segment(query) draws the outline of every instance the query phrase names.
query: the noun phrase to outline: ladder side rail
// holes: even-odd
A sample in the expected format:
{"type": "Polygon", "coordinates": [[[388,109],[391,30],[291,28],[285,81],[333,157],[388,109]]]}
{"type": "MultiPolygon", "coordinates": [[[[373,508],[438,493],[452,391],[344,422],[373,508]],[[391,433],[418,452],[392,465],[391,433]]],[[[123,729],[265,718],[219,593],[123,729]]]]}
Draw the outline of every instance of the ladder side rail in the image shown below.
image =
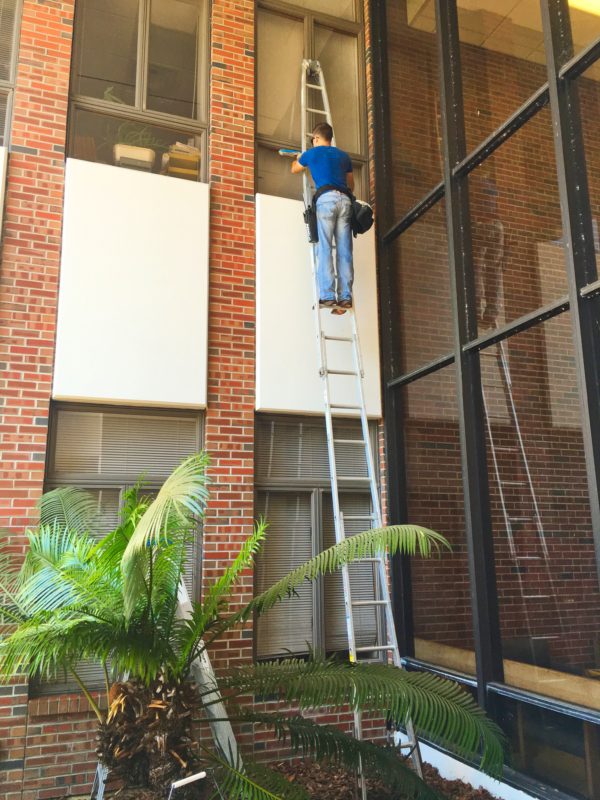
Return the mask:
{"type": "Polygon", "coordinates": [[[352,350],[355,370],[357,374],[357,386],[358,398],[361,410],[360,414],[365,450],[365,456],[370,486],[374,527],[382,527],[382,520],[381,505],[379,495],[376,476],[375,466],[371,444],[363,382],[364,373],[361,354],[355,310],[351,310],[352,324],[352,350]]]}
{"type": "Polygon", "coordinates": [[[492,429],[488,405],[485,392],[482,385],[482,396],[485,421],[489,439],[495,478],[497,482],[502,512],[512,557],[516,557],[516,551],[511,519],[507,506],[505,494],[498,461],[496,453],[496,447],[492,429]]]}
{"type": "MultiPolygon", "coordinates": [[[[319,293],[317,271],[316,244],[310,244],[314,313],[319,364],[319,373],[323,381],[326,434],[334,527],[336,542],[339,543],[345,539],[345,534],[339,499],[339,491],[336,461],[330,391],[327,368],[327,357],[326,344],[320,318],[319,293]]],[[[347,630],[351,659],[356,660],[356,648],[348,565],[342,567],[342,577],[347,630]]],[[[301,128],[304,145],[308,138],[307,81],[307,72],[315,67],[314,62],[305,59],[302,63],[301,88],[301,128]]],[[[320,66],[311,80],[318,80],[322,90],[327,117],[327,121],[331,124],[331,118],[320,66]]],[[[307,173],[303,171],[303,189],[305,208],[311,203],[310,185],[307,173]]]]}
{"type": "Polygon", "coordinates": [[[525,445],[520,426],[512,391],[512,378],[511,378],[507,355],[505,351],[504,342],[499,342],[499,359],[505,382],[507,397],[508,395],[514,425],[518,440],[522,459],[531,496],[538,533],[545,558],[549,557],[543,524],[536,496],[526,451],[525,445]]]}

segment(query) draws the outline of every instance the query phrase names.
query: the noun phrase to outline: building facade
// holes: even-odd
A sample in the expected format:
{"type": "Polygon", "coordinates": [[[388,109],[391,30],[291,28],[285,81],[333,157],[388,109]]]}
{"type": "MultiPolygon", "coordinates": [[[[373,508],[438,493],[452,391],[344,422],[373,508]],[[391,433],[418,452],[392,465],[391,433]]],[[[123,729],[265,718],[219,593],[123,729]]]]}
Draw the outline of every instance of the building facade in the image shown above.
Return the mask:
{"type": "MultiPolygon", "coordinates": [[[[264,555],[242,584],[241,602],[333,540],[325,442],[299,181],[276,151],[299,144],[301,59],[318,57],[325,71],[338,143],[352,156],[359,196],[377,203],[377,230],[356,240],[356,302],[374,447],[381,447],[380,478],[391,521],[415,521],[446,534],[454,551],[438,562],[393,564],[397,624],[408,666],[456,676],[510,734],[514,758],[507,778],[538,794],[599,797],[600,663],[597,458],[600,447],[595,197],[596,124],[600,15],[595,3],[557,0],[398,0],[211,0],[0,0],[0,183],[3,211],[0,281],[0,524],[19,553],[42,491],[64,484],[83,486],[98,499],[99,532],[112,529],[123,491],[143,473],[152,492],[183,457],[203,447],[211,454],[211,499],[188,575],[193,592],[216,577],[263,513],[271,523],[264,555]]],[[[86,793],[94,772],[94,717],[64,675],[54,680],[0,686],[0,786],[7,800],[31,800],[86,793]]],[[[212,655],[216,667],[316,648],[332,654],[346,649],[339,581],[332,578],[228,638],[212,655]]],[[[340,482],[357,515],[369,510],[368,483],[340,482]]],[[[367,643],[376,622],[365,613],[358,631],[367,643]]],[[[339,419],[340,438],[351,436],[357,421],[339,419]]],[[[339,462],[356,473],[353,454],[340,447],[339,462]]],[[[245,734],[249,746],[269,751],[271,742],[245,734]]],[[[81,671],[93,684],[96,666],[84,664],[81,671]]]]}

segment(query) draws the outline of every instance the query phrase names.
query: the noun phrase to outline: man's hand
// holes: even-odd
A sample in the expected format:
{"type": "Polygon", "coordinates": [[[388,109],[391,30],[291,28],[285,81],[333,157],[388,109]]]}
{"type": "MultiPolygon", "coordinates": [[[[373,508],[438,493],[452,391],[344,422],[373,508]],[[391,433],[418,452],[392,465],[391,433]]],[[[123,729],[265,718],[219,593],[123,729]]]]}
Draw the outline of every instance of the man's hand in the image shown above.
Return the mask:
{"type": "Polygon", "coordinates": [[[298,154],[295,159],[292,163],[291,167],[291,171],[293,174],[297,174],[302,172],[305,168],[299,163],[298,159],[300,155],[301,154],[298,154]]]}
{"type": "Polygon", "coordinates": [[[355,183],[354,179],[354,175],[353,172],[348,172],[347,174],[346,172],[346,177],[347,185],[351,192],[354,192],[355,183]]]}

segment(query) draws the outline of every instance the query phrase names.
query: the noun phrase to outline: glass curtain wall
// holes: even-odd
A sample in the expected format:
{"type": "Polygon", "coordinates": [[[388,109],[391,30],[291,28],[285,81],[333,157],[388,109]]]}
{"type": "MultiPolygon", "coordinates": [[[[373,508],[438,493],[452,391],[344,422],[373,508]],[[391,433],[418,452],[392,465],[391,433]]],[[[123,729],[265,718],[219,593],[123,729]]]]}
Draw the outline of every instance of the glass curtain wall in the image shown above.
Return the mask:
{"type": "Polygon", "coordinates": [[[396,520],[424,524],[445,534],[454,547],[451,556],[401,566],[403,594],[397,598],[408,661],[413,667],[446,673],[477,689],[479,699],[507,730],[513,749],[513,779],[583,798],[600,797],[600,561],[600,283],[597,272],[600,154],[597,119],[600,100],[600,4],[573,0],[378,0],[373,9],[374,63],[384,102],[377,111],[378,155],[377,178],[383,348],[391,474],[390,505],[396,520]]]}

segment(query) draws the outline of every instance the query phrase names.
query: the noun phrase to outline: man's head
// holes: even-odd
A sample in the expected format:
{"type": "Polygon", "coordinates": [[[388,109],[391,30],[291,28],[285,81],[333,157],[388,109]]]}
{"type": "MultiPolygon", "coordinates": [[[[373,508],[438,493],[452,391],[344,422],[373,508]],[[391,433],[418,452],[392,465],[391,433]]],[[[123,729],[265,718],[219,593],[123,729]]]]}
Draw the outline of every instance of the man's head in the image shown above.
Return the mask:
{"type": "Polygon", "coordinates": [[[333,139],[333,131],[332,126],[327,123],[319,123],[313,128],[312,135],[312,140],[313,146],[325,145],[330,146],[333,139]]]}

